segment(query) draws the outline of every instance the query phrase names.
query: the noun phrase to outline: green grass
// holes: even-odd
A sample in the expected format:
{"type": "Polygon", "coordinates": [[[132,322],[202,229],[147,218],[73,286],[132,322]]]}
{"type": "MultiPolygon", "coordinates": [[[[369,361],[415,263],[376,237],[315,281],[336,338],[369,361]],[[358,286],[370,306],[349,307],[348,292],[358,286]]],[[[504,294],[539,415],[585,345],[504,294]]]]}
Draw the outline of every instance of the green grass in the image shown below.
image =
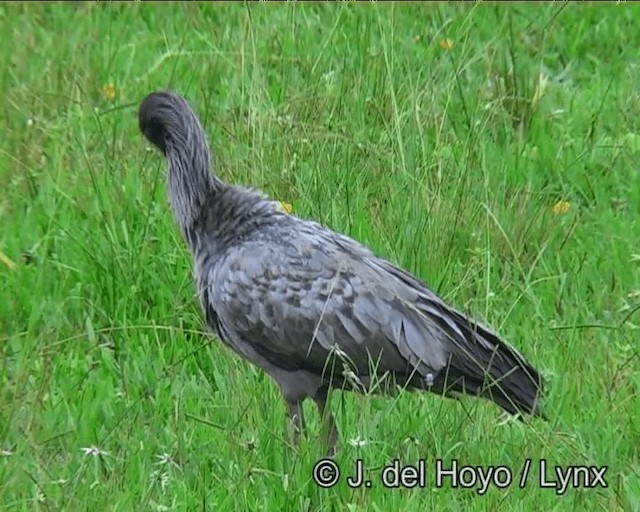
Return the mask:
{"type": "Polygon", "coordinates": [[[640,278],[640,95],[638,91],[639,6],[558,4],[397,5],[168,5],[26,4],[0,5],[0,185],[0,250],[17,264],[13,270],[0,261],[0,510],[289,510],[293,511],[476,510],[640,510],[640,353],[638,347],[640,278]],[[275,198],[292,203],[296,214],[349,234],[426,280],[447,300],[498,329],[548,377],[547,422],[507,423],[493,404],[468,398],[458,402],[412,393],[388,400],[335,393],[331,401],[345,443],[337,460],[347,474],[361,457],[375,482],[370,489],[351,489],[343,480],[331,489],[320,489],[312,480],[312,466],[321,455],[318,417],[309,403],[310,431],[296,455],[288,446],[284,405],[274,384],[262,373],[240,360],[207,335],[194,294],[190,257],[175,226],[164,189],[165,162],[138,134],[136,105],[151,90],[170,87],[186,95],[204,119],[221,179],[260,187],[275,198]],[[514,471],[514,484],[479,495],[476,490],[434,486],[435,459],[475,465],[505,465],[514,471]],[[563,497],[536,485],[540,458],[552,465],[608,465],[608,488],[569,490],[563,497]],[[425,489],[387,489],[379,484],[380,467],[397,458],[405,465],[424,459],[429,472],[425,489]],[[528,457],[535,463],[527,487],[518,489],[519,471],[528,457]],[[109,82],[116,88],[113,101],[100,91],[109,82]],[[564,214],[551,210],[561,200],[571,205],[564,214]],[[96,457],[82,450],[94,446],[108,454],[96,457]],[[448,52],[439,44],[447,37],[454,45],[448,52]]]}

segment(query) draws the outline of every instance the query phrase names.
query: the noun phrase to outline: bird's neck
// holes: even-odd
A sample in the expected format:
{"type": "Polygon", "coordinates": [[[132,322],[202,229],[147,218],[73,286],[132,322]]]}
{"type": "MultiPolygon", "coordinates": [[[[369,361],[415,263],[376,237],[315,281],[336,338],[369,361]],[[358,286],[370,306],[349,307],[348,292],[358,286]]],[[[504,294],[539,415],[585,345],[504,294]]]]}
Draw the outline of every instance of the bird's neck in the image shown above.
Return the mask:
{"type": "Polygon", "coordinates": [[[192,141],[196,143],[186,145],[187,151],[169,152],[168,192],[175,217],[182,231],[186,234],[194,225],[200,216],[205,203],[216,195],[224,185],[211,171],[210,155],[207,145],[201,141],[192,141]]]}

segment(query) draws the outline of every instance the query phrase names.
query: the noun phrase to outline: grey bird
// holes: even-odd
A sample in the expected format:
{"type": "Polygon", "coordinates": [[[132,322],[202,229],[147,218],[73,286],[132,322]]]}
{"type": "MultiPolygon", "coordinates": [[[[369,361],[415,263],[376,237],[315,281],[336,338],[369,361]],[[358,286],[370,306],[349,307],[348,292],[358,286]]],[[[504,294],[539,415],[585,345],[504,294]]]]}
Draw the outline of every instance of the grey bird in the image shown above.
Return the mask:
{"type": "Polygon", "coordinates": [[[329,390],[339,388],[366,393],[392,393],[399,389],[424,390],[455,398],[465,393],[490,399],[511,414],[525,413],[544,417],[539,404],[543,390],[543,378],[515,349],[485,327],[444,303],[425,283],[354,240],[313,222],[282,212],[277,203],[255,189],[226,184],[213,173],[209,147],[203,127],[187,101],[177,93],[162,91],[149,94],[139,107],[139,127],[144,136],[163,153],[168,162],[168,194],[175,218],[194,260],[197,291],[206,322],[224,344],[271,376],[281,389],[293,428],[292,441],[297,446],[304,423],[301,403],[307,398],[313,399],[325,421],[329,453],[335,453],[338,433],[333,416],[326,407],[329,390]]]}

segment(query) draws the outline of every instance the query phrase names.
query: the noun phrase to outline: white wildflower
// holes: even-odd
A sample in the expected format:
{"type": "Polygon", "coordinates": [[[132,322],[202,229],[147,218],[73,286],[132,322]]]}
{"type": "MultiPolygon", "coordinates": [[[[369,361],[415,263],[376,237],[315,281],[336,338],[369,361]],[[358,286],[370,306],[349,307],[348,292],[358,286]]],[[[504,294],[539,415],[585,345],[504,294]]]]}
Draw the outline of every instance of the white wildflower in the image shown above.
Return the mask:
{"type": "Polygon", "coordinates": [[[367,441],[359,436],[355,438],[351,439],[348,441],[351,446],[357,447],[361,447],[367,445],[367,441]]]}
{"type": "Polygon", "coordinates": [[[434,377],[432,373],[428,373],[425,378],[426,384],[429,387],[433,386],[434,382],[434,377]]]}
{"type": "Polygon", "coordinates": [[[157,465],[174,467],[180,470],[180,466],[174,461],[171,454],[170,454],[166,452],[155,456],[158,460],[155,464],[157,465]]]}
{"type": "Polygon", "coordinates": [[[105,451],[104,451],[97,447],[92,445],[93,446],[85,447],[81,448],[81,452],[82,450],[86,456],[91,456],[96,457],[101,456],[105,456],[109,455],[109,453],[105,451]]]}

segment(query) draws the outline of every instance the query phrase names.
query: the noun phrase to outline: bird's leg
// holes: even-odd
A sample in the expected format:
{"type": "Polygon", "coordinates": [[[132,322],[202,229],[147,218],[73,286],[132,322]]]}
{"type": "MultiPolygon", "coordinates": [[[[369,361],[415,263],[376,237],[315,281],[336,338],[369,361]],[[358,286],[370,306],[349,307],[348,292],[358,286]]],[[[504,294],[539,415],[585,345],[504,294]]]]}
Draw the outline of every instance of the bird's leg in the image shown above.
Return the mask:
{"type": "Polygon", "coordinates": [[[326,407],[328,395],[328,390],[325,388],[320,388],[313,398],[319,410],[324,428],[326,428],[327,452],[327,457],[333,457],[336,453],[339,434],[336,425],[334,417],[330,409],[326,407]]]}
{"type": "Polygon", "coordinates": [[[300,401],[287,401],[288,413],[289,419],[291,424],[292,432],[292,443],[294,447],[298,446],[301,431],[305,428],[304,422],[302,402],[300,401]]]}

